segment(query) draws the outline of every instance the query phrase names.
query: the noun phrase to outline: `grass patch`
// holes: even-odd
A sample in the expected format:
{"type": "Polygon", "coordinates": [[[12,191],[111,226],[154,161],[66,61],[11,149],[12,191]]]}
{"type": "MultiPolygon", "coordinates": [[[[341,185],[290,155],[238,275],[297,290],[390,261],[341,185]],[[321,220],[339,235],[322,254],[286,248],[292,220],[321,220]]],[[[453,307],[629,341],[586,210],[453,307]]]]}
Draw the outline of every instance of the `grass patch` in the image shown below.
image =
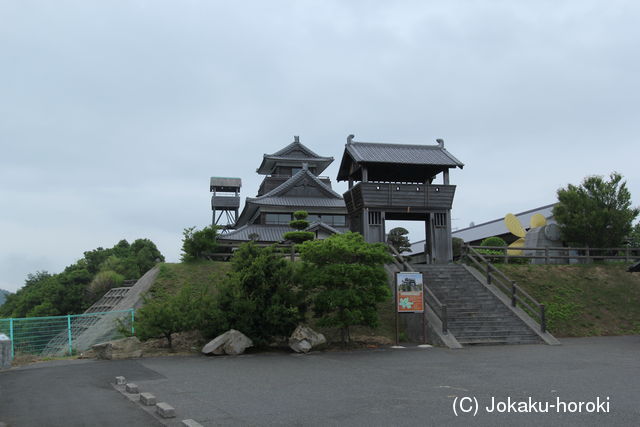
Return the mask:
{"type": "Polygon", "coordinates": [[[172,294],[176,292],[186,284],[206,284],[208,289],[215,290],[224,281],[227,275],[231,270],[231,264],[227,262],[212,261],[204,260],[185,263],[164,263],[160,265],[160,270],[156,279],[150,290],[152,294],[159,291],[165,291],[172,294]]]}
{"type": "Polygon", "coordinates": [[[555,335],[569,337],[612,335],[640,334],[640,274],[627,272],[628,264],[596,264],[578,265],[501,265],[497,267],[540,302],[546,305],[549,330],[555,335]]]}

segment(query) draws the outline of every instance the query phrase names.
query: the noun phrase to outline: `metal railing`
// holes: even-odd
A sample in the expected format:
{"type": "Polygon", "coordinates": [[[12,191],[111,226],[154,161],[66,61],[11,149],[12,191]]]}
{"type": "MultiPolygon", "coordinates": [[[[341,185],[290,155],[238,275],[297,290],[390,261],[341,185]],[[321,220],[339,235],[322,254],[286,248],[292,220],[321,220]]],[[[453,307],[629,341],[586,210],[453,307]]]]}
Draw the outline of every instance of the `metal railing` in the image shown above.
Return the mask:
{"type": "MultiPolygon", "coordinates": [[[[423,284],[424,294],[424,300],[426,303],[433,311],[440,320],[442,325],[442,334],[448,334],[448,324],[447,305],[442,303],[425,284],[423,284]]],[[[407,262],[406,258],[401,255],[394,246],[387,242],[388,246],[393,258],[393,260],[399,270],[412,271],[416,270],[407,262]]]]}
{"type": "Polygon", "coordinates": [[[516,308],[519,304],[528,314],[538,318],[542,333],[546,332],[546,324],[545,305],[540,303],[520,287],[492,264],[480,253],[473,246],[467,245],[463,245],[463,256],[470,260],[479,270],[485,274],[487,283],[494,285],[511,298],[511,306],[516,308]]]}
{"type": "MultiPolygon", "coordinates": [[[[107,315],[121,315],[117,317],[124,320],[133,335],[135,331],[134,324],[135,318],[134,309],[122,310],[73,315],[21,318],[0,318],[0,332],[8,336],[12,343],[11,354],[13,359],[16,354],[52,355],[51,349],[61,347],[67,355],[72,355],[75,350],[74,344],[76,340],[84,331],[107,315]]],[[[113,335],[112,339],[117,337],[113,335]]]]}
{"type": "Polygon", "coordinates": [[[502,246],[475,246],[468,246],[476,250],[490,250],[497,253],[486,254],[487,257],[499,259],[508,264],[510,260],[526,259],[533,260],[539,259],[544,260],[544,264],[549,264],[553,260],[560,260],[567,261],[572,260],[581,261],[589,263],[595,260],[632,262],[640,257],[640,248],[633,248],[629,247],[621,248],[600,248],[578,247],[519,247],[513,248],[502,246]],[[522,255],[514,255],[512,251],[523,251],[522,255]]]}

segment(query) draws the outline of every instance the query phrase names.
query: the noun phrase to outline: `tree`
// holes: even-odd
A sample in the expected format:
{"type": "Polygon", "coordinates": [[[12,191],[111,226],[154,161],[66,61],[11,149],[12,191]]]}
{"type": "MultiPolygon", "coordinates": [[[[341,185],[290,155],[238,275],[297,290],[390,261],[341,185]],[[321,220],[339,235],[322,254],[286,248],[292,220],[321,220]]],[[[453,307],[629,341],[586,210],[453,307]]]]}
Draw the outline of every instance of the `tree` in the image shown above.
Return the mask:
{"type": "Polygon", "coordinates": [[[318,325],[323,326],[340,328],[344,343],[349,341],[349,327],[355,325],[375,327],[378,321],[377,312],[377,304],[388,299],[390,295],[386,274],[383,265],[392,261],[384,244],[380,243],[372,244],[365,242],[361,234],[348,232],[344,234],[336,234],[324,240],[309,241],[302,244],[300,250],[303,265],[301,278],[311,293],[311,300],[314,316],[319,318],[318,325]]]}
{"type": "Polygon", "coordinates": [[[166,338],[168,347],[172,348],[172,337],[174,333],[202,329],[212,324],[220,324],[222,315],[215,305],[214,297],[204,286],[189,284],[184,286],[175,294],[169,294],[165,292],[160,292],[151,297],[145,295],[145,304],[138,312],[136,318],[136,335],[143,340],[160,336],[166,338]]]}
{"type": "Polygon", "coordinates": [[[130,245],[126,240],[121,240],[111,248],[105,249],[101,247],[84,252],[84,257],[65,268],[63,272],[56,274],[50,274],[46,272],[38,272],[27,276],[24,286],[8,298],[5,304],[0,307],[0,316],[18,317],[48,316],[81,313],[103,295],[103,291],[120,283],[122,279],[137,279],[158,261],[165,261],[153,242],[147,239],[139,239],[130,245]],[[92,286],[91,284],[99,273],[105,273],[92,286]],[[107,283],[106,276],[118,279],[107,283]],[[123,277],[113,276],[118,274],[123,277]]]}
{"type": "Polygon", "coordinates": [[[195,226],[193,227],[185,228],[183,232],[183,241],[181,261],[185,262],[207,259],[210,254],[215,253],[218,245],[216,240],[217,236],[217,227],[212,225],[204,227],[202,230],[197,230],[195,226]]]}
{"type": "Polygon", "coordinates": [[[602,176],[589,176],[585,178],[580,186],[570,184],[565,188],[558,189],[558,203],[553,210],[553,214],[560,228],[563,240],[572,245],[596,248],[617,247],[621,245],[626,237],[631,233],[633,220],[639,215],[640,209],[631,207],[631,195],[622,176],[614,171],[607,182],[602,176]]]}
{"type": "Polygon", "coordinates": [[[239,330],[249,337],[258,345],[268,344],[274,336],[289,336],[304,316],[304,299],[300,291],[293,282],[293,265],[279,254],[275,247],[260,248],[253,241],[240,246],[231,259],[233,270],[227,283],[221,287],[218,299],[218,308],[225,314],[227,327],[239,330]]]}
{"type": "Polygon", "coordinates": [[[315,236],[313,232],[302,231],[309,227],[309,222],[305,219],[308,217],[308,213],[305,211],[297,211],[293,213],[294,220],[290,221],[289,225],[297,231],[286,232],[283,236],[285,240],[289,240],[295,243],[299,244],[309,240],[313,240],[315,236]]]}
{"type": "Polygon", "coordinates": [[[390,230],[387,239],[392,246],[400,253],[406,252],[410,251],[410,242],[407,236],[410,233],[405,228],[401,227],[397,227],[390,230]]]}

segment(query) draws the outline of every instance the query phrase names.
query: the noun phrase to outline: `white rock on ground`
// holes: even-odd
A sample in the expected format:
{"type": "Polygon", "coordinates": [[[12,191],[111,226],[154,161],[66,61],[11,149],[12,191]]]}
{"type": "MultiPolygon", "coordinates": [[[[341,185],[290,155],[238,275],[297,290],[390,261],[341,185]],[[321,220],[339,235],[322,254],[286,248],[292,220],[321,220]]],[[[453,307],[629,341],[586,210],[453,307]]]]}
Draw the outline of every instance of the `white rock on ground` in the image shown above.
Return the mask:
{"type": "Polygon", "coordinates": [[[220,355],[224,354],[231,355],[237,355],[241,354],[249,347],[253,347],[253,341],[237,330],[232,329],[215,338],[204,346],[202,349],[202,354],[209,354],[220,355]]]}
{"type": "Polygon", "coordinates": [[[142,345],[137,337],[129,337],[121,339],[110,341],[93,345],[91,350],[95,350],[96,358],[110,360],[115,359],[138,358],[142,356],[142,345]]]}
{"type": "Polygon", "coordinates": [[[310,328],[303,325],[299,325],[292,334],[289,339],[289,345],[292,350],[299,353],[301,352],[306,353],[310,351],[314,347],[327,342],[323,334],[315,332],[310,328]]]}

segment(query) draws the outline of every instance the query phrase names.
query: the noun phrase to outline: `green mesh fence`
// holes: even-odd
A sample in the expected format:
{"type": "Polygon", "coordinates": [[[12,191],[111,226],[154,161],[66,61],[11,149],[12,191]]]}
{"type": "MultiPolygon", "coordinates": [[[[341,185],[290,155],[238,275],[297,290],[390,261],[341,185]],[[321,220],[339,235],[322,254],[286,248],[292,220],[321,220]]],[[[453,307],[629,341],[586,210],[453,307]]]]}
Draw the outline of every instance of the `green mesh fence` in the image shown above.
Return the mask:
{"type": "Polygon", "coordinates": [[[134,309],[126,310],[92,313],[76,315],[21,318],[6,318],[0,319],[0,331],[12,340],[12,358],[17,354],[29,354],[41,356],[54,356],[71,355],[78,351],[84,351],[97,340],[105,341],[123,336],[129,333],[134,335],[134,309]],[[102,329],[96,332],[92,329],[102,329]]]}

